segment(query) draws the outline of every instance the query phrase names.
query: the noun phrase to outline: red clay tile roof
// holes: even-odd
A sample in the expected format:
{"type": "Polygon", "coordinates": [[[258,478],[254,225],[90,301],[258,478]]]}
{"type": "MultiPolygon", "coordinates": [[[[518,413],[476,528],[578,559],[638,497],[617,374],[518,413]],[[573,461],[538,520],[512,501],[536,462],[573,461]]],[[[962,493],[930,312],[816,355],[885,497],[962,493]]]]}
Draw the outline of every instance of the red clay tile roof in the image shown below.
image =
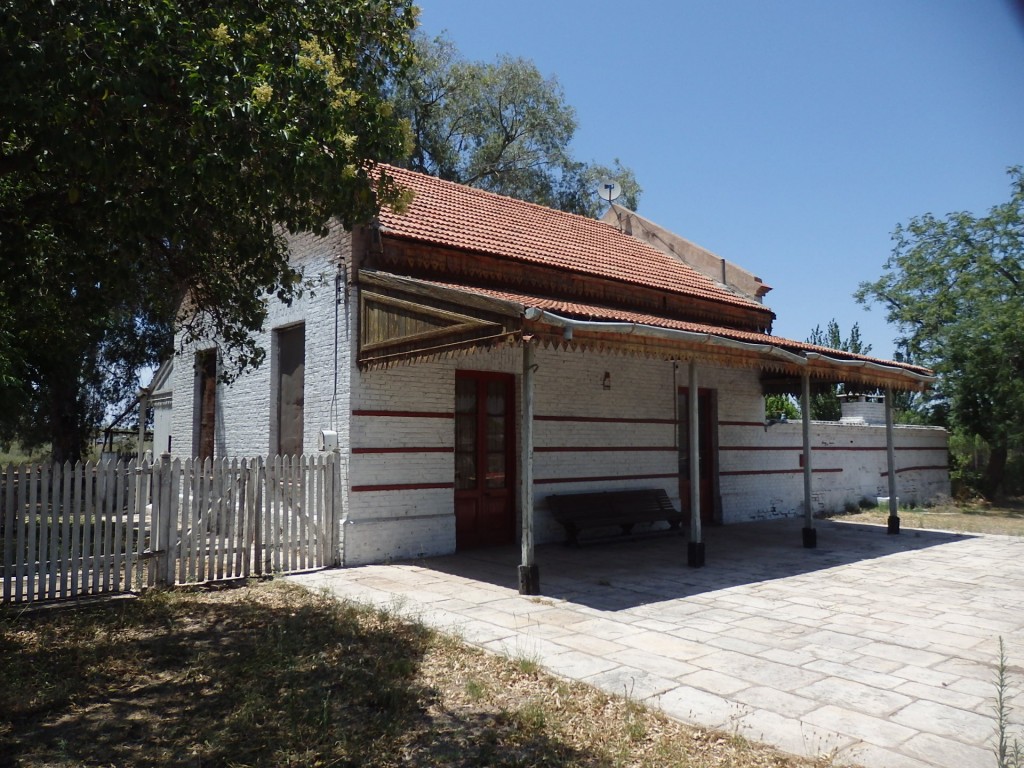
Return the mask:
{"type": "Polygon", "coordinates": [[[384,165],[382,169],[402,186],[414,191],[414,199],[404,214],[398,214],[388,209],[382,210],[379,218],[383,231],[391,235],[570,271],[744,308],[765,315],[767,325],[773,316],[769,308],[731,292],[689,266],[606,223],[439,179],[427,175],[384,165]]]}
{"type": "Polygon", "coordinates": [[[579,320],[634,323],[697,333],[704,333],[751,343],[771,345],[796,352],[815,352],[832,358],[865,361],[927,375],[933,372],[923,367],[838,350],[766,334],[739,330],[707,324],[689,322],[643,313],[528,295],[435,281],[422,281],[444,288],[486,296],[548,311],[579,320]]]}

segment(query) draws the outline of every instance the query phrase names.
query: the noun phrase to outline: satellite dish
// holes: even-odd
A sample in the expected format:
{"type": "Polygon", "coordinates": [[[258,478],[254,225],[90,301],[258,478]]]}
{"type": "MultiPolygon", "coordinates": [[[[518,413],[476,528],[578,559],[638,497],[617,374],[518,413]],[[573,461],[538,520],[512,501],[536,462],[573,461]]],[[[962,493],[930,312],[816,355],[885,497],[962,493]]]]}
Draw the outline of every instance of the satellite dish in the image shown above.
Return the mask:
{"type": "Polygon", "coordinates": [[[620,184],[610,179],[601,179],[598,184],[598,196],[609,204],[620,197],[622,191],[620,184]]]}

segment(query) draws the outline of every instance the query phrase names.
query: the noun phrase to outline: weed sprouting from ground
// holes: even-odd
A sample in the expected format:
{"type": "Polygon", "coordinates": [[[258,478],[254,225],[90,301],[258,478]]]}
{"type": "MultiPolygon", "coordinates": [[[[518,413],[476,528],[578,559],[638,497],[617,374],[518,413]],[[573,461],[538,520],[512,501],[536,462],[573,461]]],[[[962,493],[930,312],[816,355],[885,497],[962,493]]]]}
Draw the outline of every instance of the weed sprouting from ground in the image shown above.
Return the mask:
{"type": "Polygon", "coordinates": [[[625,723],[626,733],[630,741],[635,742],[641,741],[647,737],[648,733],[646,719],[647,710],[637,702],[627,698],[625,706],[625,723]]]}
{"type": "Polygon", "coordinates": [[[1009,701],[1013,694],[1008,673],[1008,665],[1003,638],[1000,636],[998,640],[999,653],[996,674],[996,696],[995,707],[997,734],[996,752],[997,756],[997,768],[1024,768],[1024,746],[1018,737],[1012,733],[1011,708],[1009,701]]]}
{"type": "Polygon", "coordinates": [[[534,654],[522,652],[515,656],[512,660],[517,669],[524,674],[529,675],[535,675],[539,673],[541,669],[541,664],[539,658],[534,654]]]}
{"type": "Polygon", "coordinates": [[[485,698],[488,689],[486,683],[477,678],[472,678],[465,681],[465,687],[466,695],[473,701],[479,701],[485,698]]]}

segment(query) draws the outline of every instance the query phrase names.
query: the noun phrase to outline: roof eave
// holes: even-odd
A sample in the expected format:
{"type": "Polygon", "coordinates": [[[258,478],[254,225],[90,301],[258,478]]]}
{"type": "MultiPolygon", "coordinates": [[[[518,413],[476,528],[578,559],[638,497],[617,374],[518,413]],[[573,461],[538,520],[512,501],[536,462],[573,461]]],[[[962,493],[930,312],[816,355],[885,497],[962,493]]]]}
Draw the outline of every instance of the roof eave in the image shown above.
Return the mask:
{"type": "Polygon", "coordinates": [[[935,376],[914,371],[898,363],[886,364],[865,360],[845,359],[811,351],[787,349],[785,345],[744,341],[713,333],[695,332],[629,322],[610,322],[572,319],[539,308],[526,308],[524,318],[529,325],[562,328],[562,337],[578,345],[586,344],[586,335],[631,337],[663,340],[677,346],[680,359],[711,357],[718,359],[734,358],[749,365],[752,360],[760,362],[760,367],[791,375],[807,375],[819,380],[844,381],[853,379],[871,386],[916,391],[927,389],[935,382],[935,376]]]}

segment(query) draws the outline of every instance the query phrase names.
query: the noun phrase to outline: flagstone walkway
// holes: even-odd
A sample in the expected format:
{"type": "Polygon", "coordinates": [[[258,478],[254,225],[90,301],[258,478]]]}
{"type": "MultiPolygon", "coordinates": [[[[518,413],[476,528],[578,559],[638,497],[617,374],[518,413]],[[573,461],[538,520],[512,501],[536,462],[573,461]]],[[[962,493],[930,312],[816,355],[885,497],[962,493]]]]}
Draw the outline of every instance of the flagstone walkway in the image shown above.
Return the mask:
{"type": "MultiPolygon", "coordinates": [[[[706,529],[707,567],[687,568],[685,538],[664,537],[570,549],[557,544],[538,547],[542,597],[522,597],[517,591],[518,550],[502,548],[406,563],[324,571],[291,577],[312,588],[327,588],[338,596],[397,609],[496,653],[534,658],[553,673],[641,700],[687,722],[737,733],[803,756],[836,751],[842,760],[878,768],[969,768],[995,765],[995,682],[999,636],[1004,640],[1013,686],[1024,689],[1024,538],[962,535],[905,529],[899,536],[888,536],[884,528],[826,521],[819,523],[818,549],[802,549],[799,521],[776,521],[706,529]]],[[[1024,722],[1024,699],[1021,695],[1015,721],[1024,722]]]]}

